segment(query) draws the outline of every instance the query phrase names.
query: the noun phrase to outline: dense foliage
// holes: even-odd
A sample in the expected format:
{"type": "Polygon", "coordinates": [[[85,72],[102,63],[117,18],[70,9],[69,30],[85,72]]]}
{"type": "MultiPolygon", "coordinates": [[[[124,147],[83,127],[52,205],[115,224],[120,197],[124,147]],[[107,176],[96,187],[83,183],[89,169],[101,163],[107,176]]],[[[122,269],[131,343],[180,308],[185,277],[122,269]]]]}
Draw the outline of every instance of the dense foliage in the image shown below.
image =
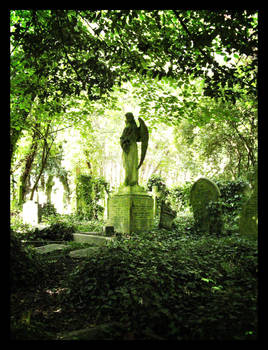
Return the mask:
{"type": "Polygon", "coordinates": [[[89,316],[102,322],[118,321],[125,326],[133,335],[134,339],[147,339],[154,338],[186,340],[214,339],[247,339],[248,335],[255,337],[257,324],[256,313],[256,290],[257,256],[256,245],[235,237],[218,239],[205,237],[195,240],[191,240],[184,235],[177,235],[163,231],[140,235],[136,235],[128,240],[117,241],[110,247],[100,252],[75,269],[70,277],[65,302],[83,312],[87,312],[89,316]]]}
{"type": "Polygon", "coordinates": [[[152,174],[161,175],[175,182],[185,183],[201,173],[211,176],[219,175],[226,179],[248,176],[257,160],[257,118],[256,87],[258,12],[251,10],[232,11],[156,10],[15,10],[10,12],[11,40],[11,164],[12,204],[20,206],[28,197],[32,198],[39,188],[43,188],[49,200],[51,185],[57,177],[64,187],[67,207],[69,205],[76,166],[81,167],[84,175],[104,177],[111,187],[119,184],[121,175],[114,174],[118,161],[117,140],[123,127],[122,114],[129,108],[139,111],[148,124],[152,149],[149,148],[140,176],[145,183],[152,174]],[[172,126],[172,136],[165,133],[167,126],[172,126]],[[79,140],[75,140],[75,132],[79,132],[79,140]],[[69,163],[66,168],[66,160],[69,156],[69,163]]]}
{"type": "Polygon", "coordinates": [[[64,223],[57,223],[53,224],[48,227],[41,229],[35,228],[34,230],[31,234],[31,238],[34,239],[41,239],[55,241],[68,241],[73,240],[74,227],[71,225],[64,223]]]}
{"type": "MultiPolygon", "coordinates": [[[[54,308],[61,310],[59,317],[73,329],[72,315],[74,311],[82,317],[82,324],[78,323],[82,328],[88,324],[111,324],[111,328],[105,336],[109,339],[166,339],[189,340],[257,339],[257,329],[256,301],[257,295],[257,242],[240,237],[237,230],[233,230],[231,236],[225,234],[218,237],[207,234],[200,235],[191,215],[177,217],[173,231],[154,229],[148,233],[132,234],[130,238],[118,234],[115,241],[97,251],[89,258],[75,263],[71,269],[67,267],[65,278],[61,277],[60,287],[53,289],[61,291],[54,301],[54,308]]],[[[23,248],[17,237],[11,245],[12,269],[12,285],[21,288],[27,288],[38,285],[47,285],[52,272],[62,275],[62,264],[66,264],[70,259],[64,260],[63,254],[50,261],[45,257],[41,259],[31,248],[23,248]]],[[[60,319],[52,317],[52,321],[59,325],[46,326],[33,315],[27,326],[17,320],[13,326],[17,339],[56,339],[50,327],[61,327],[60,319]]],[[[53,238],[62,238],[63,225],[53,225],[45,230],[33,231],[38,234],[32,238],[41,240],[49,237],[45,233],[57,234],[53,238]]],[[[243,185],[233,186],[229,184],[229,191],[233,187],[239,192],[243,185]]],[[[27,237],[21,233],[18,237],[22,238],[27,237]]]]}
{"type": "Polygon", "coordinates": [[[89,220],[96,219],[103,214],[103,207],[98,204],[99,199],[104,197],[104,192],[108,190],[108,185],[106,181],[102,178],[96,177],[89,175],[79,175],[76,180],[76,192],[78,204],[77,207],[77,213],[81,215],[89,220]]]}
{"type": "Polygon", "coordinates": [[[34,284],[37,280],[41,280],[44,276],[42,272],[42,265],[37,258],[37,254],[30,248],[26,248],[22,246],[21,239],[15,232],[11,232],[10,239],[10,271],[13,271],[10,275],[10,287],[12,291],[14,291],[19,288],[28,286],[34,284]]]}
{"type": "Polygon", "coordinates": [[[253,10],[45,10],[10,10],[10,159],[11,225],[13,230],[10,237],[11,327],[13,339],[61,339],[58,333],[108,324],[108,334],[95,334],[93,339],[245,340],[257,338],[257,242],[240,236],[238,226],[242,207],[254,185],[254,171],[258,163],[257,49],[258,45],[258,12],[253,10]],[[103,232],[103,199],[123,181],[123,173],[119,141],[124,125],[124,114],[131,111],[144,120],[149,130],[150,140],[145,160],[139,172],[139,183],[149,191],[158,186],[158,210],[162,201],[166,201],[178,213],[171,230],[158,229],[159,209],[154,221],[155,227],[149,232],[127,236],[116,233],[114,240],[100,249],[95,249],[91,257],[76,260],[67,255],[70,250],[87,247],[72,241],[72,232],[103,232]],[[220,200],[209,204],[210,216],[215,219],[212,231],[201,233],[194,219],[189,200],[190,189],[198,177],[206,177],[216,182],[221,192],[220,200]],[[41,202],[41,226],[33,227],[22,222],[22,204],[29,199],[41,202]],[[60,252],[39,256],[33,249],[34,241],[41,245],[49,241],[63,241],[67,247],[60,252]]]}

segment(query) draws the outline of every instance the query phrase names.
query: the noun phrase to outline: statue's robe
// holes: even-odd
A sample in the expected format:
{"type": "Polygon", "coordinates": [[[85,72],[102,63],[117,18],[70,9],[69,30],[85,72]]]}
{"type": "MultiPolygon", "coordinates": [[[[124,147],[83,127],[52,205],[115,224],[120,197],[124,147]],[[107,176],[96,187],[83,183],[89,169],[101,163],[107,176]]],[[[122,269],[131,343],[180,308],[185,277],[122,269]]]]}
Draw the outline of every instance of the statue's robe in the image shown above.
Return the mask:
{"type": "Polygon", "coordinates": [[[123,164],[125,171],[125,175],[124,186],[131,186],[138,185],[138,152],[137,143],[138,133],[138,129],[135,122],[133,123],[127,123],[125,128],[120,139],[121,146],[123,150],[122,159],[123,157],[123,164]]]}

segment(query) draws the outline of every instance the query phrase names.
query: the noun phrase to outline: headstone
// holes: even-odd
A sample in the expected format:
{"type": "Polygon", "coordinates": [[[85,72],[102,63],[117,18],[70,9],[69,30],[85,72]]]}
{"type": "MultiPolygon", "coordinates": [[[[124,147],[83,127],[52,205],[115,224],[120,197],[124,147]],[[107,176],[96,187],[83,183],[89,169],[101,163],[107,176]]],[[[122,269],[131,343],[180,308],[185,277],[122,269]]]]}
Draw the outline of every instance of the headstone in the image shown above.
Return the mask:
{"type": "Polygon", "coordinates": [[[158,186],[154,185],[153,187],[152,185],[152,193],[154,204],[153,208],[153,212],[154,218],[157,214],[157,199],[160,198],[161,194],[162,193],[158,192],[158,186]]]}
{"type": "Polygon", "coordinates": [[[37,225],[39,222],[39,216],[40,218],[39,211],[39,204],[32,200],[27,200],[23,205],[23,210],[22,214],[23,218],[23,222],[24,224],[37,225]]]}
{"type": "Polygon", "coordinates": [[[218,187],[215,183],[210,180],[206,178],[199,178],[193,185],[190,192],[190,202],[192,206],[195,221],[200,231],[210,233],[214,230],[216,222],[214,217],[211,217],[209,210],[209,205],[211,202],[215,202],[219,199],[220,195],[220,191],[218,187]]]}
{"type": "Polygon", "coordinates": [[[255,181],[252,194],[243,207],[242,210],[240,218],[239,226],[239,230],[240,234],[249,238],[257,238],[258,234],[258,181],[257,168],[256,170],[255,177],[255,181]]]}
{"type": "Polygon", "coordinates": [[[170,206],[171,205],[169,205],[163,201],[162,200],[161,208],[159,226],[159,228],[171,229],[172,227],[173,222],[176,217],[176,211],[172,210],[170,206]]]}

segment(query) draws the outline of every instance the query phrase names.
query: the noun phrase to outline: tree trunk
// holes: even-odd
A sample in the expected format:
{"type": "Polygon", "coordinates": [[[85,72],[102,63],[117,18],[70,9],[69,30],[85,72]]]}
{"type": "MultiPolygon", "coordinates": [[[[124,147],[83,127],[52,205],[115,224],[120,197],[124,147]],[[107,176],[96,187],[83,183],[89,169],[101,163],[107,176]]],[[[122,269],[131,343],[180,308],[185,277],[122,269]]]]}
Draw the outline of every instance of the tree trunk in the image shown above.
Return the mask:
{"type": "Polygon", "coordinates": [[[241,141],[243,142],[244,146],[248,153],[248,156],[253,166],[255,165],[256,160],[254,154],[254,149],[247,138],[242,135],[239,131],[237,126],[236,126],[234,122],[230,122],[230,125],[233,127],[241,141]]]}
{"type": "Polygon", "coordinates": [[[51,196],[52,188],[54,183],[53,182],[53,175],[49,175],[48,178],[47,182],[46,183],[46,189],[47,203],[51,203],[51,196]]]}
{"type": "Polygon", "coordinates": [[[54,139],[52,141],[50,145],[51,146],[48,146],[46,138],[47,138],[49,129],[50,128],[50,124],[49,122],[44,138],[44,144],[43,148],[42,159],[41,168],[38,176],[32,189],[30,200],[33,200],[34,193],[37,188],[39,181],[43,173],[48,158],[49,152],[53,143],[54,139]]]}
{"type": "MultiPolygon", "coordinates": [[[[13,128],[11,128],[10,137],[10,159],[12,164],[12,158],[16,150],[18,141],[22,133],[22,128],[18,130],[13,128]]],[[[18,114],[20,115],[21,123],[23,124],[27,118],[29,114],[29,111],[27,110],[20,110],[18,114]]],[[[31,94],[30,101],[31,106],[36,96],[36,93],[32,92],[34,93],[31,94]]],[[[30,107],[29,110],[31,109],[30,107]]]]}
{"type": "Polygon", "coordinates": [[[64,188],[64,193],[63,197],[68,204],[69,204],[70,200],[70,189],[68,181],[67,171],[66,173],[63,174],[65,175],[61,175],[60,174],[59,179],[61,182],[64,188]]]}
{"type": "Polygon", "coordinates": [[[32,142],[29,153],[26,158],[26,160],[24,168],[22,174],[20,178],[20,183],[21,189],[19,192],[20,194],[18,199],[18,203],[21,204],[25,202],[25,198],[29,188],[28,187],[29,180],[31,169],[32,171],[32,165],[34,161],[37,151],[38,144],[36,139],[37,135],[36,131],[34,131],[32,142]]]}

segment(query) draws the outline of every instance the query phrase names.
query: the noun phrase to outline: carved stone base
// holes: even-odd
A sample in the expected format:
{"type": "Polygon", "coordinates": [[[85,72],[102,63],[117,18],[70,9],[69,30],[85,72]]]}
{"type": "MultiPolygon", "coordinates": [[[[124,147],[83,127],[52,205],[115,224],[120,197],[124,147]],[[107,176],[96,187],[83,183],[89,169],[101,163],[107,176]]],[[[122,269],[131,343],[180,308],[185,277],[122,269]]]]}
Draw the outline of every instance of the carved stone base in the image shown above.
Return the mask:
{"type": "Polygon", "coordinates": [[[145,192],[135,193],[123,193],[119,192],[108,199],[108,218],[107,225],[113,226],[116,232],[124,233],[139,232],[144,232],[148,231],[152,228],[153,224],[153,198],[145,192]]]}

